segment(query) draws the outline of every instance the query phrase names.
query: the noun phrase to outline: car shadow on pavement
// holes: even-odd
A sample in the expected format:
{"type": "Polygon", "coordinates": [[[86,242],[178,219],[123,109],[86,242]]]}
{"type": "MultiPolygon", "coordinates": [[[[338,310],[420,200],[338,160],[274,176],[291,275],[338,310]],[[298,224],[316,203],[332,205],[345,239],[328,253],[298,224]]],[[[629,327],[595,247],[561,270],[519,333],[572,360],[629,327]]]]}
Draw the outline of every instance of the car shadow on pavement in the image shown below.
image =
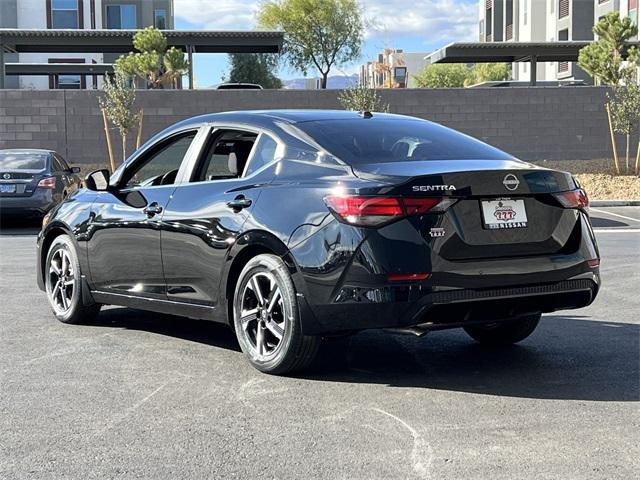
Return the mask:
{"type": "Polygon", "coordinates": [[[601,228],[624,227],[628,227],[628,224],[617,220],[613,220],[599,216],[595,213],[591,213],[591,223],[594,228],[601,228]]]}
{"type": "MultiPolygon", "coordinates": [[[[640,401],[640,325],[599,321],[576,315],[546,315],[532,336],[520,344],[503,348],[488,348],[475,343],[461,330],[433,332],[422,338],[391,334],[379,331],[368,331],[352,336],[325,340],[317,358],[308,370],[295,376],[306,380],[380,384],[396,387],[412,387],[525,398],[606,401],[640,401]]],[[[234,333],[225,325],[180,317],[117,307],[104,310],[93,326],[141,330],[235,351],[240,351],[234,333]]]]}
{"type": "Polygon", "coordinates": [[[29,218],[24,218],[6,217],[0,216],[0,235],[36,235],[40,231],[42,223],[42,219],[37,217],[29,218]]]}
{"type": "Polygon", "coordinates": [[[640,401],[640,325],[597,321],[578,316],[549,315],[544,317],[538,329],[531,337],[520,344],[502,348],[488,348],[474,342],[461,330],[434,332],[422,338],[386,334],[382,332],[367,332],[345,339],[327,343],[313,367],[304,378],[326,381],[375,383],[396,387],[416,387],[481,394],[530,398],[605,401],[640,401]]]}
{"type": "Polygon", "coordinates": [[[144,331],[217,347],[240,352],[240,348],[237,342],[235,335],[228,326],[218,323],[153,312],[120,307],[102,309],[97,319],[87,326],[104,327],[144,331]]]}

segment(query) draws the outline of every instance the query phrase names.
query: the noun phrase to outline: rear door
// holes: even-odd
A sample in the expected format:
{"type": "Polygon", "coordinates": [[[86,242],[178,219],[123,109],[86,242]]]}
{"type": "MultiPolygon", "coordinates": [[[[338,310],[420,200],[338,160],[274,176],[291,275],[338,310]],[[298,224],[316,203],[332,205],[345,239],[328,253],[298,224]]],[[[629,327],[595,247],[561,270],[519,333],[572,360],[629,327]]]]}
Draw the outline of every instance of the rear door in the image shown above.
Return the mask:
{"type": "Polygon", "coordinates": [[[224,262],[230,247],[235,243],[259,196],[261,184],[269,180],[260,174],[262,167],[274,159],[277,143],[275,139],[264,133],[244,128],[218,127],[211,130],[204,149],[193,168],[191,175],[175,191],[163,217],[162,253],[168,296],[170,300],[212,305],[217,302],[224,262]]]}
{"type": "Polygon", "coordinates": [[[198,129],[190,129],[169,136],[151,147],[130,166],[124,172],[118,183],[109,191],[99,193],[92,207],[91,219],[87,229],[89,263],[93,287],[97,290],[131,296],[166,299],[166,294],[161,255],[160,232],[164,211],[176,187],[175,183],[180,167],[190,154],[190,149],[198,129]]]}

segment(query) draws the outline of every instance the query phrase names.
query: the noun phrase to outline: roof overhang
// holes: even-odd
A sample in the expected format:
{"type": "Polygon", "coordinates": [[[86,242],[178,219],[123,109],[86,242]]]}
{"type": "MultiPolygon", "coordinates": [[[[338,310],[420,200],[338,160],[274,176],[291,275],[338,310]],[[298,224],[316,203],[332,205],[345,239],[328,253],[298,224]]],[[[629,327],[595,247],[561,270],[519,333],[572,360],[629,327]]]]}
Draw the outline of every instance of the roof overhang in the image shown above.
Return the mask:
{"type": "Polygon", "coordinates": [[[95,64],[89,63],[5,63],[5,71],[6,75],[48,75],[52,74],[73,75],[103,75],[113,72],[113,64],[106,63],[99,63],[95,64]]]}
{"type": "MultiPolygon", "coordinates": [[[[140,30],[82,30],[0,29],[0,43],[6,51],[22,53],[32,52],[53,53],[127,53],[133,49],[133,36],[140,30]]],[[[281,51],[284,36],[283,32],[273,31],[198,31],[162,30],[169,47],[174,46],[184,51],[191,47],[193,53],[277,53],[281,51]]]]}
{"type": "MultiPolygon", "coordinates": [[[[452,43],[424,57],[431,63],[499,63],[504,62],[508,63],[530,61],[534,58],[539,62],[577,62],[579,51],[592,42],[586,41],[561,41],[557,42],[484,42],[462,43],[452,43]]],[[[640,42],[628,42],[627,47],[640,45],[640,42]]]]}

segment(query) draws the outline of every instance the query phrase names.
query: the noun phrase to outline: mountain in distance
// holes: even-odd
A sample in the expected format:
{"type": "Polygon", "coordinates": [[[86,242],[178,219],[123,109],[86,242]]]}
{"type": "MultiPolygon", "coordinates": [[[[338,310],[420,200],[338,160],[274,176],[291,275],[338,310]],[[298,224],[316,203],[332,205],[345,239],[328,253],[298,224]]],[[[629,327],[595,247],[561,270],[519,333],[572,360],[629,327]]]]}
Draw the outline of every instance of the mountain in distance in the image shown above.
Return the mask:
{"type": "MultiPolygon", "coordinates": [[[[327,86],[328,89],[343,89],[358,84],[359,76],[358,74],[353,74],[351,75],[336,75],[328,77],[327,86]]],[[[305,89],[306,82],[310,80],[316,80],[313,77],[309,79],[303,78],[288,79],[290,80],[283,80],[283,88],[288,89],[305,89]]]]}

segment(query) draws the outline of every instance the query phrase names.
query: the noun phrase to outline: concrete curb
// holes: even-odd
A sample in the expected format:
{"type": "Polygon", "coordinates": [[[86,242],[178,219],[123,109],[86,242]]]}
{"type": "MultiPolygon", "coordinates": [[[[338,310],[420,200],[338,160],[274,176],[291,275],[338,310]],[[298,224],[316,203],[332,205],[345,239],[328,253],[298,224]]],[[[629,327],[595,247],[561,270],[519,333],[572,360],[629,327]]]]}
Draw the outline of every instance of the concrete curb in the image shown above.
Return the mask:
{"type": "Polygon", "coordinates": [[[590,206],[597,208],[598,207],[609,207],[632,206],[640,206],[640,200],[595,200],[590,202],[590,206]]]}

